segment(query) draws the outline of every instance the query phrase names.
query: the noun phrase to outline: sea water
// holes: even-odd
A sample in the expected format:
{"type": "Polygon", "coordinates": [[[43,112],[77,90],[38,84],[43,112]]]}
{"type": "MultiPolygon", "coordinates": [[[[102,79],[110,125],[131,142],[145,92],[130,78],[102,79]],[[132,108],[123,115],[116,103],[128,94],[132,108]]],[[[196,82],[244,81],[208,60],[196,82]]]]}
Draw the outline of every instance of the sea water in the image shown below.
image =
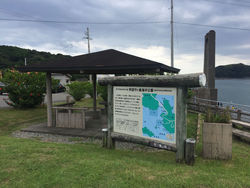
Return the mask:
{"type": "Polygon", "coordinates": [[[218,100],[220,101],[234,103],[238,104],[249,105],[250,107],[250,79],[217,79],[215,82],[216,87],[218,90],[218,100]]]}

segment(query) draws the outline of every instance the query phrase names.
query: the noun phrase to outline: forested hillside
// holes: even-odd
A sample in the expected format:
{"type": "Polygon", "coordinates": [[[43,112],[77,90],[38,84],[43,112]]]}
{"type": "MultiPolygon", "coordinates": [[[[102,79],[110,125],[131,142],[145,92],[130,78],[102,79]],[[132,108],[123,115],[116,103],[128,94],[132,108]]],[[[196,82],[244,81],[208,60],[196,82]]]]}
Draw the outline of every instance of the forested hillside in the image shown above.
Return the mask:
{"type": "Polygon", "coordinates": [[[233,64],[222,66],[217,66],[215,72],[216,78],[250,78],[250,67],[249,65],[245,65],[241,63],[237,64],[233,64]]]}
{"type": "Polygon", "coordinates": [[[59,54],[55,55],[48,52],[40,52],[35,50],[25,49],[17,47],[9,46],[0,46],[0,69],[3,68],[7,68],[20,66],[24,65],[24,61],[25,57],[27,60],[27,64],[30,64],[38,62],[43,62],[64,56],[65,55],[59,54]]]}
{"type": "MultiPolygon", "coordinates": [[[[40,62],[44,62],[65,56],[66,55],[58,54],[52,54],[48,52],[40,52],[35,50],[25,49],[17,47],[10,46],[0,45],[0,69],[7,68],[15,67],[24,65],[24,59],[26,58],[28,64],[36,63],[40,62]]],[[[237,64],[234,64],[216,67],[215,72],[216,78],[245,78],[250,77],[250,66],[241,63],[237,64]]]]}

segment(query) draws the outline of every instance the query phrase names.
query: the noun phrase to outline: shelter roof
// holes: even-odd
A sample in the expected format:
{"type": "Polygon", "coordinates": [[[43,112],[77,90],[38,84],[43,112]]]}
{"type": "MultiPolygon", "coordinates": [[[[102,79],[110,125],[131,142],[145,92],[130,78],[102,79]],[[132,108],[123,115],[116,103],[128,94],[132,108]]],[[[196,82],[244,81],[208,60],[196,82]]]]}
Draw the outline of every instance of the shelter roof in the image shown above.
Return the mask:
{"type": "Polygon", "coordinates": [[[51,61],[29,65],[24,67],[19,67],[18,70],[25,72],[30,72],[34,71],[39,72],[64,73],[75,73],[98,74],[123,74],[130,73],[132,74],[166,72],[177,73],[181,70],[173,67],[172,67],[153,61],[147,59],[132,55],[126,53],[111,49],[77,56],[69,57],[62,57],[58,59],[51,61]]]}

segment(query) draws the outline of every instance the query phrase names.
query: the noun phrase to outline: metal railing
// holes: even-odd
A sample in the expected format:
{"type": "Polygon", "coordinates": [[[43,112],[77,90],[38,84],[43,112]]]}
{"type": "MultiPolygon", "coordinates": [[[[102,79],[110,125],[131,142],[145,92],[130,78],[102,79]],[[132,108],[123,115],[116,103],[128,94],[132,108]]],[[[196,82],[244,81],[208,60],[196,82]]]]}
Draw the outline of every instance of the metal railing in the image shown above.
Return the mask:
{"type": "Polygon", "coordinates": [[[231,118],[234,119],[243,121],[250,122],[250,105],[239,104],[231,102],[220,101],[204,99],[195,97],[192,97],[188,103],[188,109],[191,110],[199,112],[204,113],[208,110],[206,109],[209,108],[212,110],[220,110],[222,111],[228,109],[231,115],[231,118]]]}

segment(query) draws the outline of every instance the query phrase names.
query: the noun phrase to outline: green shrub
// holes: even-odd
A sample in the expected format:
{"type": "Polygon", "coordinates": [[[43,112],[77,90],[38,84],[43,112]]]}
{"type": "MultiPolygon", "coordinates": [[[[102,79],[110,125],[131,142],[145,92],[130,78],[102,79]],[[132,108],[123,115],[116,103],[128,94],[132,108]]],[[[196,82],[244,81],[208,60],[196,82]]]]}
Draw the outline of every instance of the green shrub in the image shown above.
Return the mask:
{"type": "Polygon", "coordinates": [[[58,86],[60,82],[60,80],[56,79],[52,79],[52,93],[55,92],[56,94],[58,87],[58,86]]]}
{"type": "Polygon", "coordinates": [[[4,75],[3,79],[1,81],[6,84],[5,90],[8,94],[9,100],[11,101],[6,101],[7,104],[12,106],[16,108],[29,108],[34,107],[42,103],[44,98],[44,94],[46,90],[46,86],[45,75],[44,73],[31,72],[25,73],[21,73],[17,71],[13,70],[7,70],[4,75]]]}
{"type": "Polygon", "coordinates": [[[97,87],[97,91],[98,93],[102,98],[103,100],[107,102],[107,96],[108,98],[107,94],[108,96],[107,91],[107,86],[100,86],[98,83],[97,87]]]}
{"type": "MultiPolygon", "coordinates": [[[[76,81],[70,84],[66,85],[68,86],[68,93],[73,96],[76,101],[78,101],[82,99],[85,95],[86,94],[90,95],[92,99],[93,97],[93,84],[87,81],[82,82],[76,81]]],[[[100,86],[98,83],[97,86],[97,94],[101,96],[105,102],[106,100],[107,102],[107,86],[100,86]]]]}
{"type": "Polygon", "coordinates": [[[87,94],[91,96],[92,99],[93,97],[93,84],[87,81],[85,81],[84,83],[83,81],[86,93],[87,94]]]}
{"type": "Polygon", "coordinates": [[[74,81],[76,82],[73,82],[67,85],[68,87],[68,92],[76,101],[80,101],[83,97],[84,99],[85,94],[87,93],[86,90],[86,83],[84,82],[74,81]]]}
{"type": "Polygon", "coordinates": [[[228,108],[224,110],[217,110],[214,112],[212,112],[210,108],[208,108],[206,113],[205,116],[205,122],[214,123],[229,123],[231,119],[231,117],[230,113],[229,108],[228,108]]]}
{"type": "Polygon", "coordinates": [[[188,100],[192,98],[194,95],[194,91],[193,93],[192,89],[188,88],[187,98],[188,100]]]}

